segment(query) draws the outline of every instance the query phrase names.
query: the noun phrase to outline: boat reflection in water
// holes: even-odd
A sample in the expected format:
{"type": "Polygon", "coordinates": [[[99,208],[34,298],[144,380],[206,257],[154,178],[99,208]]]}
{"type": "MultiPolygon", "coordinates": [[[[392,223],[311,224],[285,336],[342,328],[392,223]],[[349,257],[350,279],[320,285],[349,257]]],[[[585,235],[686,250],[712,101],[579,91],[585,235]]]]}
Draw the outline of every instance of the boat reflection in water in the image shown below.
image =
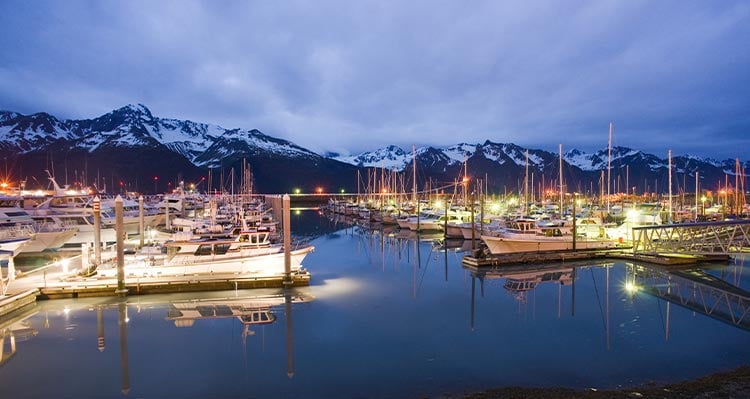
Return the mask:
{"type": "Polygon", "coordinates": [[[560,286],[569,285],[573,282],[573,268],[559,269],[514,273],[506,275],[506,280],[502,287],[511,293],[515,299],[523,303],[527,303],[527,296],[528,292],[536,288],[538,284],[548,282],[555,283],[559,283],[560,286]]]}
{"type": "Polygon", "coordinates": [[[176,327],[192,327],[196,320],[207,319],[236,318],[244,326],[243,337],[255,335],[250,326],[274,323],[277,318],[272,308],[280,305],[306,302],[313,300],[311,296],[299,292],[287,295],[275,295],[238,298],[206,299],[200,299],[172,302],[166,316],[166,320],[173,321],[176,327]]]}
{"type": "Polygon", "coordinates": [[[18,343],[27,341],[38,335],[38,330],[34,328],[29,319],[37,313],[36,305],[29,305],[24,309],[14,314],[8,319],[0,322],[0,367],[9,362],[16,355],[18,347],[18,343]]]}
{"type": "MultiPolygon", "coordinates": [[[[155,382],[143,374],[144,367],[149,368],[143,361],[143,353],[151,350],[149,337],[161,328],[153,331],[152,314],[156,311],[163,319],[163,327],[169,328],[168,323],[181,329],[189,328],[197,330],[188,334],[171,335],[169,346],[202,348],[206,345],[194,345],[196,337],[207,342],[223,337],[226,330],[216,327],[232,325],[231,319],[236,319],[243,327],[241,334],[242,347],[231,351],[246,358],[246,338],[255,335],[253,328],[275,323],[279,317],[285,320],[286,342],[286,368],[289,379],[294,376],[294,366],[292,306],[314,300],[307,287],[291,289],[266,289],[237,291],[230,294],[226,292],[179,294],[121,298],[89,298],[73,301],[64,300],[48,301],[32,306],[26,311],[0,324],[0,367],[16,357],[19,342],[33,338],[38,332],[34,325],[44,319],[45,334],[70,334],[75,331],[77,336],[96,336],[96,346],[100,355],[92,356],[99,359],[89,372],[97,374],[97,378],[119,380],[120,393],[127,396],[133,388],[138,392],[146,391],[159,392],[151,385],[155,382]],[[112,355],[106,335],[114,332],[119,336],[118,349],[112,355]],[[119,369],[106,366],[114,362],[119,352],[119,369]],[[52,315],[50,323],[48,317],[40,317],[39,312],[52,315]],[[95,312],[95,323],[86,321],[92,319],[89,312],[95,312]],[[130,365],[133,358],[138,366],[130,365]],[[116,327],[111,323],[116,319],[116,327]]],[[[46,397],[49,392],[48,387],[41,386],[25,387],[24,395],[34,397],[46,397]]],[[[45,361],[53,365],[69,363],[68,355],[48,356],[45,361]]],[[[92,341],[81,342],[80,355],[89,358],[92,341]]],[[[102,387],[91,386],[82,390],[94,389],[98,396],[103,395],[102,387]]],[[[189,373],[190,366],[183,364],[181,372],[189,373]]],[[[168,364],[169,360],[158,360],[168,364]]]]}

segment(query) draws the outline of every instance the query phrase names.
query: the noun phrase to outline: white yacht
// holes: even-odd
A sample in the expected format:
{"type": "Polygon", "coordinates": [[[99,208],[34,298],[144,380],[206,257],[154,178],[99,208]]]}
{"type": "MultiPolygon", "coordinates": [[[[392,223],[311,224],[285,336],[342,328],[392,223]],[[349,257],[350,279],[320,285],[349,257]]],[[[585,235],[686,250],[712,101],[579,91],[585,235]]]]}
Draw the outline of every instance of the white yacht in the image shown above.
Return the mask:
{"type": "MultiPolygon", "coordinates": [[[[285,273],[285,257],[282,244],[273,244],[269,239],[270,233],[266,231],[244,231],[232,238],[208,239],[197,239],[169,241],[157,247],[145,247],[144,251],[126,259],[125,270],[126,276],[146,277],[203,274],[253,274],[263,276],[273,276],[285,273]]],[[[303,271],[301,264],[306,255],[314,250],[314,246],[308,245],[291,251],[291,272],[296,273],[303,271]]],[[[97,267],[97,273],[104,277],[115,277],[117,272],[116,265],[111,261],[97,267]]]]}

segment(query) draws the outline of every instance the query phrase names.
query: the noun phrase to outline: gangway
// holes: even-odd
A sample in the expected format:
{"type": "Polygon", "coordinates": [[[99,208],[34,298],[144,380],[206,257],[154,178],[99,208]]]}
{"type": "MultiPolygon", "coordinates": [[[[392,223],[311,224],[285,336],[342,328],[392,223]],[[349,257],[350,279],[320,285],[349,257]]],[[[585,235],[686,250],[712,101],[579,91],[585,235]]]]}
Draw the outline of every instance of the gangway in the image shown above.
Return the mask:
{"type": "Polygon", "coordinates": [[[633,228],[633,253],[637,255],[652,255],[668,253],[690,255],[728,255],[733,253],[750,252],[750,220],[707,222],[650,226],[633,228]]]}

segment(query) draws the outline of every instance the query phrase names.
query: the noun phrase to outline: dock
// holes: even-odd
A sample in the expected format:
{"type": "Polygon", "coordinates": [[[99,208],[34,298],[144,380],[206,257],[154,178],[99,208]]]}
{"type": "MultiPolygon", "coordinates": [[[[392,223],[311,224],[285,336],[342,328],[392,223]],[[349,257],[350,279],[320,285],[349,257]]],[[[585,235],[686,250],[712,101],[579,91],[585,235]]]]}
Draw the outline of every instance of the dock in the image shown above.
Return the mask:
{"type": "Polygon", "coordinates": [[[662,253],[653,255],[639,254],[634,254],[630,248],[616,248],[618,249],[596,250],[564,251],[532,252],[514,253],[499,255],[474,256],[470,255],[465,256],[462,260],[463,265],[473,268],[491,267],[526,264],[553,263],[601,259],[602,260],[629,260],[667,266],[676,265],[687,265],[708,262],[726,262],[731,260],[731,256],[722,254],[708,255],[690,255],[671,253],[662,253]]]}
{"type": "MultiPolygon", "coordinates": [[[[211,291],[263,288],[276,288],[305,286],[309,285],[310,276],[308,272],[293,274],[288,282],[283,275],[250,277],[230,274],[176,276],[153,278],[128,279],[124,284],[128,295],[143,295],[188,292],[211,291]]],[[[92,279],[83,279],[75,281],[38,288],[38,299],[50,299],[117,296],[117,281],[113,279],[100,280],[92,279]]]]}

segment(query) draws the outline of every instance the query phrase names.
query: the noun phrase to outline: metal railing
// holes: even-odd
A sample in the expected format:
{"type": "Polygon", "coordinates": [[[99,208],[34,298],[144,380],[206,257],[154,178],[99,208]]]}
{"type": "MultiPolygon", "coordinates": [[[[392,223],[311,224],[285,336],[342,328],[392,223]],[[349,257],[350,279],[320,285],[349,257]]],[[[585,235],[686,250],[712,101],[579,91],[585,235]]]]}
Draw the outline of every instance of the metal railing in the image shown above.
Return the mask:
{"type": "Polygon", "coordinates": [[[746,252],[750,251],[750,220],[739,220],[735,221],[727,221],[663,225],[633,228],[633,254],[647,254],[670,253],[693,255],[727,255],[734,253],[746,252]]]}

